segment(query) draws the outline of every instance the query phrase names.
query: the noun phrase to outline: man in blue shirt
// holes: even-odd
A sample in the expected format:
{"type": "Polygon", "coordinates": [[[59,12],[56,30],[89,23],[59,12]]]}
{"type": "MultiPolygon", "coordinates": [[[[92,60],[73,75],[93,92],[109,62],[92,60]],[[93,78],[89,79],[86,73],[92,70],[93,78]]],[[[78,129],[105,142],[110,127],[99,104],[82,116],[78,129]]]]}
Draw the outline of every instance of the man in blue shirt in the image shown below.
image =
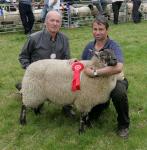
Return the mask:
{"type": "MultiPolygon", "coordinates": [[[[106,49],[110,49],[115,52],[114,53],[116,56],[118,62],[116,66],[106,66],[106,67],[95,70],[92,68],[88,68],[90,67],[85,68],[85,73],[91,77],[107,76],[115,74],[121,73],[123,69],[123,62],[124,62],[120,46],[114,41],[109,38],[108,33],[109,24],[104,16],[100,15],[101,16],[97,16],[95,20],[93,21],[92,30],[94,38],[94,40],[88,43],[83,52],[82,57],[83,60],[87,60],[91,59],[92,55],[90,51],[91,49],[97,51],[99,51],[106,48],[106,49]]],[[[125,80],[118,80],[115,88],[111,93],[110,97],[111,97],[115,108],[118,115],[117,119],[118,123],[118,132],[117,132],[120,137],[126,138],[128,137],[130,120],[129,118],[129,114],[128,99],[127,94],[128,82],[126,78],[123,79],[125,80]]],[[[95,106],[89,114],[90,119],[94,119],[96,115],[98,117],[102,111],[103,110],[109,106],[109,102],[95,106]]]]}

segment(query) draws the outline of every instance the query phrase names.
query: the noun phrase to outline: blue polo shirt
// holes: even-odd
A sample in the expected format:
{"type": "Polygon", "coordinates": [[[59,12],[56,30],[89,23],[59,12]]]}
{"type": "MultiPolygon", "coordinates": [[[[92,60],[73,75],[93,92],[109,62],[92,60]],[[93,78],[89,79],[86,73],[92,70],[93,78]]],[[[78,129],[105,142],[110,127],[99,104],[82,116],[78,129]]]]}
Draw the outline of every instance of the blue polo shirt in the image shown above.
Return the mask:
{"type": "MultiPolygon", "coordinates": [[[[104,49],[111,49],[114,53],[117,59],[117,61],[123,63],[124,61],[121,48],[120,47],[117,43],[109,38],[108,38],[103,48],[104,49]]],[[[95,48],[94,49],[96,41],[95,40],[90,42],[89,42],[85,48],[82,54],[82,55],[81,59],[83,60],[87,60],[91,59],[92,55],[91,51],[89,50],[94,50],[95,48]]]]}

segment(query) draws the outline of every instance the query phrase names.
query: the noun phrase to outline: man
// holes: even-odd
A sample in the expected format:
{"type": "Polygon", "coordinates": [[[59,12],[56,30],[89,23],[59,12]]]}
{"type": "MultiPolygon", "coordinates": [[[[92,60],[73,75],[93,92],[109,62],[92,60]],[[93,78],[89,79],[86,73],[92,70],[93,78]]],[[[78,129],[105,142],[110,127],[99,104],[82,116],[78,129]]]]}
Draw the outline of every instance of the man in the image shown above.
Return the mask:
{"type": "Polygon", "coordinates": [[[113,22],[114,24],[118,24],[119,12],[121,6],[124,0],[112,0],[112,5],[113,15],[114,17],[113,22]]]}
{"type": "MultiPolygon", "coordinates": [[[[94,39],[94,41],[90,42],[85,48],[83,52],[82,57],[83,60],[87,60],[91,59],[92,55],[90,49],[92,49],[96,51],[99,51],[106,48],[106,49],[110,49],[115,52],[114,53],[116,56],[118,62],[116,66],[109,66],[96,70],[93,69],[88,67],[86,68],[85,69],[85,73],[91,77],[95,77],[97,78],[100,76],[107,76],[115,74],[122,72],[123,68],[123,58],[120,46],[114,41],[109,38],[108,33],[109,24],[104,16],[97,16],[95,20],[93,22],[92,28],[94,39]]],[[[118,115],[117,119],[118,123],[118,132],[117,132],[119,136],[126,138],[128,137],[130,120],[129,117],[129,110],[128,103],[127,92],[128,84],[127,79],[124,78],[124,80],[118,80],[115,88],[111,93],[110,97],[111,97],[115,108],[118,115]]],[[[98,105],[93,108],[89,115],[90,118],[95,116],[93,115],[97,114],[95,115],[100,115],[100,114],[104,108],[107,108],[109,104],[109,102],[107,103],[98,105]]]]}
{"type": "Polygon", "coordinates": [[[92,0],[93,6],[94,4],[97,8],[99,12],[98,13],[102,15],[103,13],[104,15],[104,11],[100,0],[92,0]]]}
{"type": "Polygon", "coordinates": [[[139,12],[139,8],[141,4],[141,0],[132,0],[133,4],[132,14],[132,18],[134,22],[134,23],[138,23],[142,21],[141,20],[142,15],[140,11],[139,12]]]}
{"type": "MultiPolygon", "coordinates": [[[[61,26],[62,20],[61,14],[58,12],[53,10],[49,12],[48,12],[46,17],[45,24],[46,28],[38,32],[31,34],[27,41],[24,45],[20,54],[19,55],[19,59],[20,63],[22,66],[22,68],[26,69],[30,64],[36,61],[43,59],[69,59],[70,57],[69,44],[68,39],[63,33],[59,32],[61,26]]],[[[71,116],[75,115],[73,114],[75,113],[71,110],[71,106],[65,106],[64,108],[63,106],[63,111],[66,115],[71,116]]],[[[17,83],[16,88],[20,90],[21,87],[19,83],[18,85],[17,83]]]]}
{"type": "Polygon", "coordinates": [[[24,33],[26,34],[30,34],[32,32],[32,28],[34,23],[34,17],[32,9],[32,1],[30,0],[19,0],[19,5],[18,5],[20,16],[22,23],[22,24],[24,28],[24,33]]]}

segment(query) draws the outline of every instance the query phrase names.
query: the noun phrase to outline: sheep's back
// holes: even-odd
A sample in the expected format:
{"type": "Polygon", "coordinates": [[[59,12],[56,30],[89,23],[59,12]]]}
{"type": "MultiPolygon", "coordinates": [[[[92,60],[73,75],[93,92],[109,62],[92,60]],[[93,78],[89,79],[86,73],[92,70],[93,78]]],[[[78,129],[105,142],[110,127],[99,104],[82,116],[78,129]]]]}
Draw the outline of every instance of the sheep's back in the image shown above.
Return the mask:
{"type": "Polygon", "coordinates": [[[68,60],[53,60],[50,59],[46,60],[42,60],[32,63],[27,69],[23,79],[22,86],[23,100],[25,104],[29,106],[38,105],[40,103],[44,101],[44,99],[48,99],[55,103],[63,105],[69,104],[73,103],[73,99],[74,101],[76,94],[71,91],[72,75],[72,70],[68,60]],[[34,93],[33,94],[34,91],[38,91],[34,93]],[[37,101],[37,104],[36,103],[35,101],[37,101]]]}
{"type": "Polygon", "coordinates": [[[45,77],[45,89],[47,97],[52,101],[52,102],[57,103],[61,105],[71,104],[75,98],[76,97],[76,93],[72,92],[71,87],[73,74],[72,70],[71,65],[70,65],[68,60],[57,60],[50,62],[47,70],[46,68],[45,77]],[[50,68],[52,69],[49,69],[50,68]]]}

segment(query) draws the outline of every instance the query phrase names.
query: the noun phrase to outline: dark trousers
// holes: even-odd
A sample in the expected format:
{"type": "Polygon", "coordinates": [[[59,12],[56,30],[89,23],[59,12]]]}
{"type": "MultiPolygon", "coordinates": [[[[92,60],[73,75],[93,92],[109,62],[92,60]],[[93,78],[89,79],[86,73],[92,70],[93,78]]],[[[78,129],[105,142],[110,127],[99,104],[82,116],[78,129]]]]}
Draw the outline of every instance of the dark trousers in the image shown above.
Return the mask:
{"type": "Polygon", "coordinates": [[[118,24],[119,12],[120,8],[122,4],[122,1],[119,1],[112,3],[112,7],[114,18],[113,22],[115,23],[113,24],[118,24]]]}
{"type": "MultiPolygon", "coordinates": [[[[117,81],[116,87],[114,89],[111,93],[111,95],[110,95],[112,99],[113,104],[116,110],[118,117],[117,115],[118,126],[119,130],[121,128],[128,128],[129,126],[130,121],[129,114],[128,98],[127,95],[128,83],[127,79],[122,80],[124,81],[117,81]]],[[[108,107],[110,102],[109,100],[107,103],[101,104],[94,107],[89,114],[90,119],[94,119],[100,115],[102,111],[108,107]]]]}
{"type": "Polygon", "coordinates": [[[139,13],[139,8],[141,4],[141,0],[132,0],[133,4],[132,14],[132,18],[135,24],[136,23],[137,23],[141,21],[141,17],[142,15],[140,11],[139,13]]]}
{"type": "Polygon", "coordinates": [[[34,15],[33,14],[31,5],[23,4],[24,3],[19,3],[19,8],[20,16],[22,23],[23,26],[25,31],[25,34],[30,33],[32,29],[34,22],[34,15]]]}

